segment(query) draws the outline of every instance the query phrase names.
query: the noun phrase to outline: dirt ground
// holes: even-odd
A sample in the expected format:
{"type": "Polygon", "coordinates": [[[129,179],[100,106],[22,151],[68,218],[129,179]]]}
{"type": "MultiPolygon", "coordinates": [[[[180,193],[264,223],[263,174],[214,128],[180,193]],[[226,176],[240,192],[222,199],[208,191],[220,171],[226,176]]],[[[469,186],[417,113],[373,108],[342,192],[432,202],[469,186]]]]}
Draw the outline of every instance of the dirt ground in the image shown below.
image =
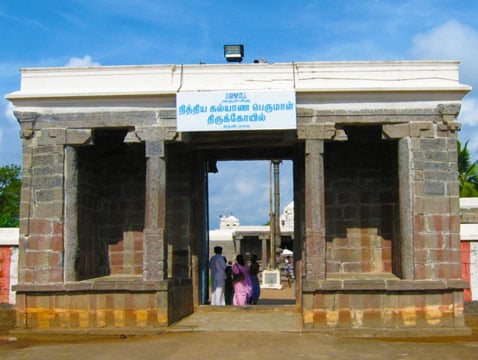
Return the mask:
{"type": "MultiPolygon", "coordinates": [[[[372,338],[363,339],[337,337],[312,333],[262,332],[245,331],[237,332],[233,331],[211,332],[206,331],[171,333],[147,336],[115,336],[111,337],[87,336],[70,336],[15,338],[5,333],[0,336],[0,359],[45,359],[52,360],[59,359],[84,358],[90,360],[154,359],[169,360],[215,359],[219,356],[229,360],[250,358],[254,357],[262,360],[299,359],[406,359],[458,359],[462,360],[478,359],[478,313],[465,313],[466,325],[474,331],[470,337],[403,338],[388,339],[372,338]]],[[[276,304],[293,303],[293,287],[285,287],[282,291],[262,289],[262,304],[276,304]]]]}
{"type": "Polygon", "coordinates": [[[478,316],[474,315],[467,319],[467,323],[473,326],[474,332],[473,336],[466,338],[393,339],[366,339],[344,338],[307,333],[270,332],[266,333],[242,332],[204,332],[172,333],[143,337],[89,338],[68,338],[16,340],[4,339],[0,341],[0,359],[48,359],[48,360],[77,358],[111,360],[133,359],[192,360],[216,359],[222,357],[229,360],[255,358],[263,360],[300,359],[335,359],[339,360],[362,359],[448,359],[478,359],[478,316]]]}

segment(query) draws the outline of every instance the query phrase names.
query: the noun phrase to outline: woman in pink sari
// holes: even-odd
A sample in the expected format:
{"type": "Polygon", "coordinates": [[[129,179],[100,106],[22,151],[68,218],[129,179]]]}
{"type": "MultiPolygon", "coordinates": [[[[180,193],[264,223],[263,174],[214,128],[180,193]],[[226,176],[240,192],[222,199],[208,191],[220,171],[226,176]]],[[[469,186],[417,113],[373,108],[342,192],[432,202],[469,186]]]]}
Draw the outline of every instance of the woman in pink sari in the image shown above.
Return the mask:
{"type": "Polygon", "coordinates": [[[252,285],[251,280],[249,274],[249,270],[245,263],[243,256],[239,254],[236,258],[236,263],[232,266],[234,288],[233,305],[236,306],[246,306],[249,298],[252,294],[252,285]]]}

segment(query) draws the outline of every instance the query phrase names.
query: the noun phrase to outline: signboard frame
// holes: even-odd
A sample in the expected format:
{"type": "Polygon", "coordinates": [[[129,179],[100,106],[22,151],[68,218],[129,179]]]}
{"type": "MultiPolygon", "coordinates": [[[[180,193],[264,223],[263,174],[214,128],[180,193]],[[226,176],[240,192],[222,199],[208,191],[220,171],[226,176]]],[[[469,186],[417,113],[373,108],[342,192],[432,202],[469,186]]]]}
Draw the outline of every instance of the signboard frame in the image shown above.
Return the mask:
{"type": "Polygon", "coordinates": [[[177,131],[183,132],[212,131],[259,130],[281,130],[297,128],[295,90],[255,91],[244,91],[216,91],[194,92],[178,92],[176,96],[177,124],[177,131]]]}

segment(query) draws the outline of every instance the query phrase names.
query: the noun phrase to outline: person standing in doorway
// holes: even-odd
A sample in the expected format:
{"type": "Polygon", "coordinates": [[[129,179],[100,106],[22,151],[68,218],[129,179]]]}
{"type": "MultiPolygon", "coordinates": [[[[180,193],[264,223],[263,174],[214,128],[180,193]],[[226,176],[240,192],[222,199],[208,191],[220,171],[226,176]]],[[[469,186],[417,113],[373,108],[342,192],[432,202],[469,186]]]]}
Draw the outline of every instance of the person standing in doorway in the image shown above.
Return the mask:
{"type": "Polygon", "coordinates": [[[232,266],[233,280],[234,285],[233,306],[245,306],[248,304],[248,300],[252,294],[252,287],[250,278],[249,273],[249,269],[245,263],[244,258],[240,253],[236,258],[236,263],[232,266]]]}
{"type": "Polygon", "coordinates": [[[228,260],[226,267],[226,271],[225,290],[225,303],[226,305],[230,305],[232,304],[233,290],[233,285],[232,266],[232,262],[228,260]]]}
{"type": "Polygon", "coordinates": [[[260,268],[259,264],[257,261],[257,255],[253,254],[251,257],[251,262],[249,266],[249,272],[251,281],[252,289],[252,295],[249,300],[250,305],[257,305],[260,295],[260,287],[258,273],[259,275],[260,268]]]}
{"type": "Polygon", "coordinates": [[[224,291],[225,287],[226,271],[226,262],[222,254],[222,247],[216,246],[214,249],[215,256],[211,257],[209,264],[211,272],[212,282],[211,301],[211,305],[218,306],[225,306],[225,298],[224,291]]]}

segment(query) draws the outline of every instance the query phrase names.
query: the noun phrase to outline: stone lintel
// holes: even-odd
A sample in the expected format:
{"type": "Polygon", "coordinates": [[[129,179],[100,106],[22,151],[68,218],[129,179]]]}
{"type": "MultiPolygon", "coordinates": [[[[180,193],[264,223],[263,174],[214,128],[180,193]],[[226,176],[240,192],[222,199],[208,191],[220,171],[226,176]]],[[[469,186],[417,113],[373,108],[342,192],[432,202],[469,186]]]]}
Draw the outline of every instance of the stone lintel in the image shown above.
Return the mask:
{"type": "Polygon", "coordinates": [[[431,121],[413,121],[409,123],[389,124],[385,124],[382,126],[383,138],[394,139],[398,139],[407,137],[426,138],[434,138],[435,134],[434,127],[434,123],[431,121]]]}
{"type": "Polygon", "coordinates": [[[432,138],[434,137],[434,133],[433,122],[429,121],[412,121],[414,122],[410,122],[410,136],[413,137],[423,137],[432,138]]]}
{"type": "Polygon", "coordinates": [[[66,131],[66,139],[65,144],[70,145],[87,145],[92,144],[92,133],[91,129],[76,129],[68,128],[66,131]]]}
{"type": "Polygon", "coordinates": [[[299,139],[333,139],[336,134],[336,129],[334,123],[325,123],[321,124],[317,124],[302,126],[297,129],[297,135],[299,139]]]}
{"type": "Polygon", "coordinates": [[[148,127],[146,128],[142,127],[138,127],[135,132],[135,136],[142,141],[168,141],[177,140],[178,134],[175,127],[157,126],[155,127],[148,127]]]}
{"type": "Polygon", "coordinates": [[[382,127],[382,131],[384,139],[385,138],[393,139],[397,139],[406,137],[410,136],[410,127],[408,123],[401,123],[397,124],[384,124],[382,127]]]}
{"type": "Polygon", "coordinates": [[[62,128],[47,128],[41,130],[40,135],[38,139],[38,145],[42,146],[43,145],[61,145],[66,143],[66,129],[62,128]]]}

